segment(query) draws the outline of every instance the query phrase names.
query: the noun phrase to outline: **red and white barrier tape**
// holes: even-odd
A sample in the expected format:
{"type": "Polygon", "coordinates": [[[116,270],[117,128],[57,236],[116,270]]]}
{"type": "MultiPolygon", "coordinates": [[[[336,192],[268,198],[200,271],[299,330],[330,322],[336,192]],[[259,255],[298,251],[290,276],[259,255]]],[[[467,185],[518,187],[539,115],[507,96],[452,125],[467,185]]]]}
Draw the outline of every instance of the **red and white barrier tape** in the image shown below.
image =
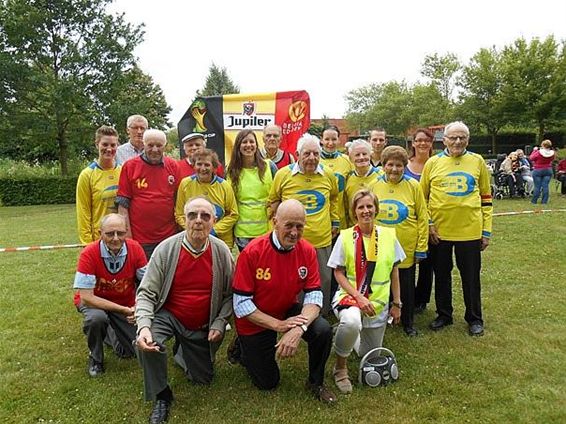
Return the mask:
{"type": "Polygon", "coordinates": [[[566,209],[553,209],[555,210],[547,209],[538,209],[540,210],[535,210],[515,211],[507,212],[493,213],[493,216],[509,216],[527,214],[549,213],[550,212],[566,212],[566,209]]]}

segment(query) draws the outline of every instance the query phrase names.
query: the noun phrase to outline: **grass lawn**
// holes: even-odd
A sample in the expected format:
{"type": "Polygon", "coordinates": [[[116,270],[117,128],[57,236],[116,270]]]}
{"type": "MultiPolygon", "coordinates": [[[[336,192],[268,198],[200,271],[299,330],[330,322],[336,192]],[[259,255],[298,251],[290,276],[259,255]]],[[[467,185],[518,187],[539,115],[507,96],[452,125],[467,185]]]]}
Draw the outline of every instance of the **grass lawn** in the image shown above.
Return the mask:
{"type": "MultiPolygon", "coordinates": [[[[282,384],[275,392],[264,393],[254,389],[242,368],[228,365],[226,359],[226,342],[218,355],[215,380],[210,387],[199,387],[186,382],[178,367],[170,366],[170,381],[176,397],[171,423],[199,422],[230,423],[415,423],[437,422],[550,423],[566,422],[566,261],[564,251],[566,244],[566,212],[495,217],[493,243],[483,255],[483,301],[486,335],[480,338],[469,338],[463,316],[462,298],[458,277],[454,280],[455,324],[436,334],[427,329],[427,325],[434,317],[434,304],[415,320],[421,336],[415,339],[408,339],[399,328],[388,328],[384,344],[397,354],[401,376],[398,382],[385,388],[355,388],[353,395],[341,396],[337,407],[326,407],[311,399],[303,389],[306,372],[305,345],[297,357],[282,363],[282,384]]],[[[152,404],[142,401],[142,379],[140,369],[135,360],[119,360],[109,351],[106,355],[106,373],[99,379],[90,379],[86,373],[87,347],[81,331],[81,316],[73,307],[71,289],[79,249],[0,253],[0,321],[2,325],[0,351],[0,423],[60,422],[65,423],[146,423],[152,404]]],[[[0,247],[77,243],[74,205],[0,208],[0,247]]],[[[496,212],[533,210],[527,200],[501,200],[495,204],[496,212]]],[[[566,200],[552,191],[550,204],[544,209],[566,209],[566,200]]],[[[353,357],[350,363],[351,375],[357,376],[357,365],[353,357]]],[[[327,366],[328,384],[333,386],[327,366]]]]}

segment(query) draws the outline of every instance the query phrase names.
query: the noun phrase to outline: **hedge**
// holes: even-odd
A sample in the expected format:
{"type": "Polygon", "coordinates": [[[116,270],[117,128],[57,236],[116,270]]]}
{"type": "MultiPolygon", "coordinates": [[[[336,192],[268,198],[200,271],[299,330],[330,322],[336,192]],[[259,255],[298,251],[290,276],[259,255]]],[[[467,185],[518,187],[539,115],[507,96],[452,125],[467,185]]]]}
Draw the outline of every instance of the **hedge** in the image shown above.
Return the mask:
{"type": "Polygon", "coordinates": [[[43,177],[0,177],[0,206],[17,206],[47,204],[62,204],[75,203],[75,195],[77,180],[77,176],[68,177],[56,176],[47,176],[43,177]]]}

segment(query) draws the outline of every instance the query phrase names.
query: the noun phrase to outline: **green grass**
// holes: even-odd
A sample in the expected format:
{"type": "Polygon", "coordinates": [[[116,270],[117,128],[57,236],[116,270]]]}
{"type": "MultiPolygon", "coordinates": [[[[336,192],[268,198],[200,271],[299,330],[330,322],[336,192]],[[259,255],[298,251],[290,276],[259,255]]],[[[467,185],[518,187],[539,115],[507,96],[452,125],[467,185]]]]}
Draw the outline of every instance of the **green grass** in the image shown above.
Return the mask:
{"type": "MultiPolygon", "coordinates": [[[[416,318],[416,325],[423,335],[416,339],[407,339],[398,328],[387,329],[385,345],[396,353],[401,373],[400,381],[385,388],[355,388],[353,395],[341,396],[338,406],[330,408],[313,401],[302,388],[307,371],[304,345],[298,357],[282,362],[282,384],[275,392],[264,393],[254,389],[242,368],[227,365],[225,343],[218,355],[215,380],[210,387],[199,387],[186,382],[178,367],[170,365],[170,381],[176,397],[171,423],[199,422],[232,423],[422,423],[499,422],[550,423],[566,421],[566,309],[565,280],[566,212],[495,217],[493,242],[483,256],[482,286],[486,333],[484,337],[472,338],[467,335],[458,277],[454,280],[455,325],[435,334],[425,327],[434,317],[433,306],[416,318]]],[[[142,400],[142,381],[140,369],[135,360],[120,360],[107,351],[105,375],[98,379],[90,379],[86,373],[87,348],[81,329],[81,317],[73,307],[71,289],[78,249],[0,253],[0,321],[2,325],[0,352],[0,423],[54,422],[59,423],[145,423],[152,406],[142,400]]],[[[73,205],[0,208],[0,247],[77,242],[73,205]]],[[[526,199],[496,201],[496,212],[533,209],[526,199]]],[[[552,192],[548,209],[566,209],[566,200],[552,192]]],[[[356,375],[353,357],[350,363],[351,374],[356,375]]],[[[329,386],[331,367],[327,366],[329,386]]]]}

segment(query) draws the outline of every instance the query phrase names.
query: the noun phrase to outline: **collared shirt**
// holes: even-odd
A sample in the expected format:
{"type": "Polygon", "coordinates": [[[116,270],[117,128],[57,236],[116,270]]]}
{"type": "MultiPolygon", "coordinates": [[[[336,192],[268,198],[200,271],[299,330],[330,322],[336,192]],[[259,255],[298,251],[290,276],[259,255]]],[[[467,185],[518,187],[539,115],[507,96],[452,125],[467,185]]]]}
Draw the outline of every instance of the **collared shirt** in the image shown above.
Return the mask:
{"type": "Polygon", "coordinates": [[[116,155],[116,162],[120,165],[130,159],[138,156],[143,153],[143,147],[139,150],[134,147],[130,140],[128,142],[118,147],[116,155]]]}
{"type": "MultiPolygon", "coordinates": [[[[295,175],[298,173],[305,174],[303,170],[300,168],[299,163],[300,162],[296,162],[292,165],[291,174],[291,175],[295,175]]],[[[324,172],[322,167],[319,163],[316,168],[315,173],[320,173],[318,174],[324,175],[324,172]]]]}

